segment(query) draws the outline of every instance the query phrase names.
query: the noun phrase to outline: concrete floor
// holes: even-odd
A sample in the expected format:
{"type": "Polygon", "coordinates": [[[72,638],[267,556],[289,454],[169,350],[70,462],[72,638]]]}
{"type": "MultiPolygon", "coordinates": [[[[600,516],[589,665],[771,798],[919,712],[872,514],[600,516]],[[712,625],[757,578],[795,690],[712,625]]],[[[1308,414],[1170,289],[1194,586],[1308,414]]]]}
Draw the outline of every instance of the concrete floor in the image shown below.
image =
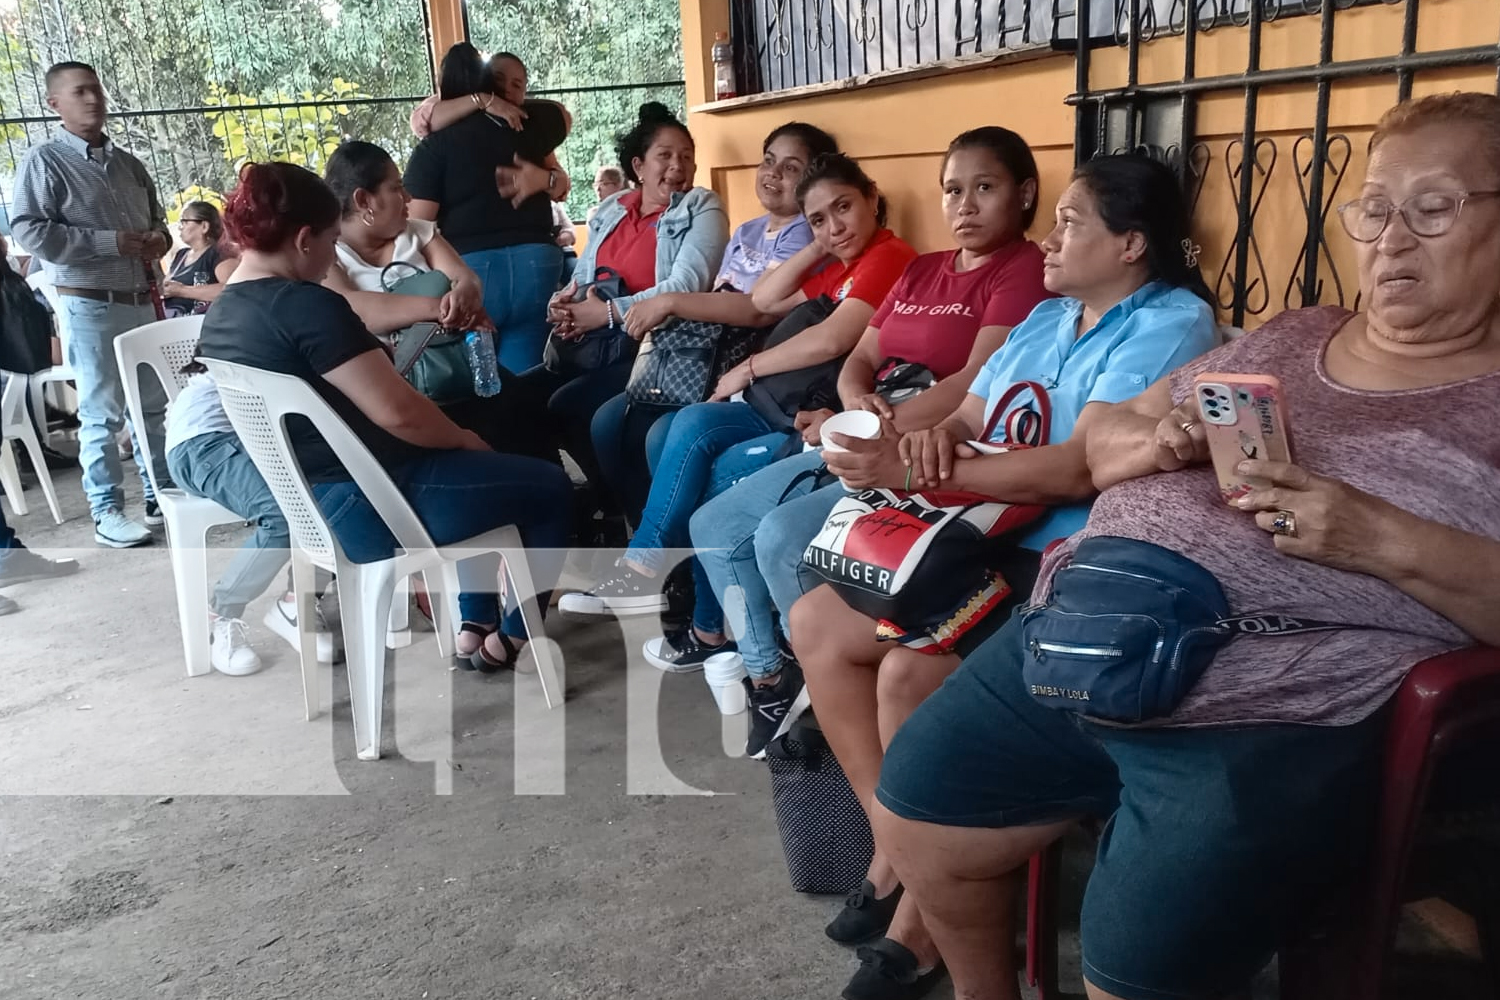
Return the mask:
{"type": "MultiPolygon", "coordinates": [[[[743,716],[723,721],[699,675],[663,676],[639,657],[653,622],[552,622],[568,669],[566,713],[543,712],[534,676],[487,678],[448,671],[428,633],[391,657],[383,761],[355,761],[342,668],[321,673],[323,714],[304,722],[296,660],[280,639],[255,628],[267,669],[253,677],[185,676],[165,545],[123,552],[95,548],[75,472],[57,475],[68,521],[55,528],[33,488],[33,514],[10,520],[28,546],[83,562],[77,578],[8,589],[24,610],[0,623],[0,996],[13,1000],[166,998],[412,1000],[447,998],[836,998],[856,961],[821,933],[838,900],[800,896],[788,888],[763,765],[741,759],[743,716]]],[[[1064,985],[1078,990],[1075,932],[1063,941],[1064,985]]],[[[1076,899],[1085,860],[1081,851],[1070,863],[1069,896],[1076,899]]],[[[257,625],[265,600],[246,616],[257,625]]]]}

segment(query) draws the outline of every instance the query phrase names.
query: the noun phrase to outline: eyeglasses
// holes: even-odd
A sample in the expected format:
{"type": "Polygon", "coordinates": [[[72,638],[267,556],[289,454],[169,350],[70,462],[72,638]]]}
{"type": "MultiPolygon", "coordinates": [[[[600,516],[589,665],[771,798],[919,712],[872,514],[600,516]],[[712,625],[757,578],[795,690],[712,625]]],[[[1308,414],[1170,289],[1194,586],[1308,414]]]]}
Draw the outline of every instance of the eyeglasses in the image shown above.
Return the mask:
{"type": "Polygon", "coordinates": [[[1500,195],[1500,190],[1481,191],[1436,191],[1417,194],[1398,204],[1381,197],[1366,197],[1343,204],[1337,208],[1343,227],[1350,238],[1363,243],[1371,243],[1378,239],[1388,226],[1393,215],[1399,214],[1411,232],[1420,237],[1436,237],[1448,233],[1456,222],[1465,203],[1471,199],[1500,195]]]}
{"type": "Polygon", "coordinates": [[[197,223],[204,224],[207,220],[196,218],[184,217],[180,219],[180,223],[197,223]]]}

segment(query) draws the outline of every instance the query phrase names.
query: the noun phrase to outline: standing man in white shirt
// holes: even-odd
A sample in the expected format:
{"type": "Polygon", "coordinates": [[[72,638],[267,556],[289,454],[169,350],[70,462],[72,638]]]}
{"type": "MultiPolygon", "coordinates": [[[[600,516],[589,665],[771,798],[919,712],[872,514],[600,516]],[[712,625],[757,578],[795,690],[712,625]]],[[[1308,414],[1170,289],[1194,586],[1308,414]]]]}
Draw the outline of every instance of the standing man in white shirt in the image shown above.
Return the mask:
{"type": "Polygon", "coordinates": [[[58,315],[67,361],[78,376],[80,463],[98,544],[120,548],[149,544],[153,538],[148,526],[163,523],[138,444],[140,434],[149,436],[159,481],[168,481],[162,434],[165,394],[152,378],[141,380],[146,427],[133,428],[136,460],[145,492],[144,526],[124,514],[123,470],[114,442],[127,416],[123,389],[114,354],[114,340],[119,334],[156,319],[149,284],[171,242],[155,186],[141,161],[114,146],[104,131],[108,102],[96,72],[87,64],[63,61],[46,71],[47,103],[63,120],[52,141],[30,149],[17,170],[11,230],[17,242],[43,261],[58,295],[58,315]]]}

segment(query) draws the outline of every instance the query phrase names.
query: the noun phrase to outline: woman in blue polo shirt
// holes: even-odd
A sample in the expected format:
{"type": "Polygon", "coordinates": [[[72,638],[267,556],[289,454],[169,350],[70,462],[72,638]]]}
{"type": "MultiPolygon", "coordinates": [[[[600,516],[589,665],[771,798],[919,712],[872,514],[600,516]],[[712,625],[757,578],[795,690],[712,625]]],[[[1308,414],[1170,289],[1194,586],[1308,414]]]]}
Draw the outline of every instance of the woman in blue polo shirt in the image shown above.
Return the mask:
{"type": "MultiPolygon", "coordinates": [[[[1082,527],[1094,491],[1084,449],[1086,428],[1107,406],[1136,396],[1164,374],[1215,346],[1220,340],[1189,236],[1187,212],[1175,177],[1167,167],[1141,156],[1100,157],[1080,167],[1056,206],[1056,225],[1043,242],[1046,288],[1062,296],[1039,304],[989,360],[957,411],[935,428],[868,441],[835,439],[850,451],[825,454],[829,469],[853,487],[904,487],[934,489],[965,490],[1013,502],[1050,504],[1056,509],[1018,539],[1018,547],[999,565],[1019,601],[1029,595],[1045,545],[1082,527]],[[1027,380],[1046,387],[1051,405],[1050,437],[1038,448],[984,456],[965,443],[977,439],[1006,389],[1027,380]]],[[[862,803],[872,799],[886,743],[903,721],[958,666],[959,658],[1003,622],[1008,608],[1003,604],[967,633],[955,654],[926,655],[876,640],[875,623],[849,608],[829,586],[818,586],[796,602],[790,617],[790,641],[803,671],[820,724],[862,803]]],[[[905,985],[902,996],[919,996],[941,976],[941,962],[914,906],[901,904],[896,876],[878,847],[866,882],[828,931],[848,943],[886,933],[867,950],[845,997],[884,996],[888,978],[905,985]]],[[[758,534],[780,549],[769,558],[795,563],[816,527],[796,523],[798,500],[767,516],[758,534]]],[[[1016,410],[1036,406],[1027,392],[1011,404],[1016,410]]],[[[1003,440],[1006,417],[990,440],[1003,440]]]]}

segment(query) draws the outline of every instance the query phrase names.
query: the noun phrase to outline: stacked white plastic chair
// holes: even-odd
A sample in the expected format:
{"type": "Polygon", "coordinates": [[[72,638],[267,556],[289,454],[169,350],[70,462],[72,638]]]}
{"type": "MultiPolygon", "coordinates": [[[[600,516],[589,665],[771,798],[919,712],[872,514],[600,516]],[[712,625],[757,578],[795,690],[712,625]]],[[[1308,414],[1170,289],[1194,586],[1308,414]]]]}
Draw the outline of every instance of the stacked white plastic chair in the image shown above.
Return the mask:
{"type": "Polygon", "coordinates": [[[209,574],[206,535],[215,526],[240,522],[244,519],[211,500],[189,494],[178,488],[164,488],[155,481],[149,438],[144,432],[140,371],[142,365],[149,367],[166,391],[169,400],[175,399],[190,377],[181,371],[192,359],[203,317],[187,316],[148,323],[116,338],[115,351],[133,427],[164,519],[174,577],[181,634],[188,675],[195,676],[211,673],[210,626],[208,598],[209,574]]]}
{"type": "MultiPolygon", "coordinates": [[[[456,561],[479,552],[500,552],[517,595],[548,707],[555,708],[563,702],[562,680],[543,632],[536,592],[517,528],[509,525],[442,548],[435,544],[410,505],[361,440],[307,383],[295,377],[205,358],[228,415],[287,518],[293,542],[292,561],[300,624],[310,621],[314,566],[337,575],[357,756],[368,761],[380,757],[385,658],[385,634],[396,582],[414,573],[423,572],[431,598],[439,655],[451,656],[451,599],[458,591],[456,561]],[[386,560],[358,565],[348,559],[326,521],[294,456],[285,426],[289,416],[305,417],[330,446],[399,544],[395,556],[386,560]],[[434,587],[433,570],[441,570],[441,587],[434,587]]],[[[311,632],[301,630],[304,692],[309,718],[317,712],[311,632]]]]}
{"type": "Polygon", "coordinates": [[[15,373],[5,373],[4,388],[0,396],[0,488],[9,500],[12,511],[19,516],[29,513],[29,506],[23,495],[12,442],[19,442],[26,450],[55,522],[61,524],[63,520],[52,480],[42,449],[42,443],[28,414],[27,401],[30,385],[28,376],[15,373]]]}

